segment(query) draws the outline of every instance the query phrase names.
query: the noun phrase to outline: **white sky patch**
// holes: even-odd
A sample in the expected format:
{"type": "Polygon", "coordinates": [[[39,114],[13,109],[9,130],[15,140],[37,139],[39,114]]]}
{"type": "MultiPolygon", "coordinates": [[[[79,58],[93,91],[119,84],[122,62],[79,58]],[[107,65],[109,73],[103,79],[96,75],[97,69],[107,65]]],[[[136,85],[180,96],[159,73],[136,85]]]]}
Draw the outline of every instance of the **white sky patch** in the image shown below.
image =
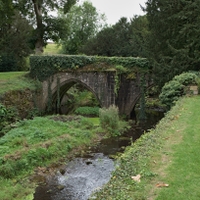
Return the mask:
{"type": "MultiPolygon", "coordinates": [[[[143,15],[145,14],[142,10],[140,6],[145,6],[145,2],[148,0],[87,0],[89,1],[94,5],[92,6],[96,7],[98,12],[102,14],[104,13],[106,15],[108,24],[114,24],[119,21],[119,20],[121,17],[125,17],[129,19],[133,17],[135,15],[143,15]]],[[[80,0],[80,3],[84,2],[86,0],[80,0]]]]}

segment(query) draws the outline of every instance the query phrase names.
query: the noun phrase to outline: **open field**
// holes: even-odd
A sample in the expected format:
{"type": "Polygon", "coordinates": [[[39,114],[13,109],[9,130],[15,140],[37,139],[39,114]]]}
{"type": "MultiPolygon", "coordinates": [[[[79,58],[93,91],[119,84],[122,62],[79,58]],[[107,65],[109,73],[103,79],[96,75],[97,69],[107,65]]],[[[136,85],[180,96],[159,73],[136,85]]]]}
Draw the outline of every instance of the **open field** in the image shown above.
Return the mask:
{"type": "Polygon", "coordinates": [[[44,54],[59,54],[61,50],[61,46],[56,45],[58,44],[52,43],[48,43],[46,47],[45,49],[44,47],[44,54]]]}

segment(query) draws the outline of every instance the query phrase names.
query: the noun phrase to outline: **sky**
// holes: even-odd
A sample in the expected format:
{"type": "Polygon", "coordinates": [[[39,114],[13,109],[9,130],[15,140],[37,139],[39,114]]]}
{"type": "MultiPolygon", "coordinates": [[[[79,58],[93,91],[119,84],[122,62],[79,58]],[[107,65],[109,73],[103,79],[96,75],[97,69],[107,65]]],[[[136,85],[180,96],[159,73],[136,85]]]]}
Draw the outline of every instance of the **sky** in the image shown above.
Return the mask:
{"type": "MultiPolygon", "coordinates": [[[[133,17],[135,15],[144,15],[145,13],[141,10],[140,5],[145,6],[145,2],[147,2],[147,0],[89,0],[97,10],[97,12],[101,13],[102,15],[103,13],[106,15],[107,19],[107,23],[110,25],[114,24],[119,21],[119,20],[121,17],[125,17],[129,19],[133,17]]],[[[84,0],[79,1],[82,3],[84,0]]]]}

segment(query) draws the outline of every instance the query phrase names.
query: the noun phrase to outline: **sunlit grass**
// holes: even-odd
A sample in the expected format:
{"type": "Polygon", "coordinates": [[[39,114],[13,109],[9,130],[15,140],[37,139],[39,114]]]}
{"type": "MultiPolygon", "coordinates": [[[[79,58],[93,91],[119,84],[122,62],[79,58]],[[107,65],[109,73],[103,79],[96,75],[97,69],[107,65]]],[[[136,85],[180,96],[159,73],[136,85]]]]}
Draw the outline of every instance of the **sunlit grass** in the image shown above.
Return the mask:
{"type": "Polygon", "coordinates": [[[52,43],[48,43],[46,47],[44,49],[44,54],[59,54],[60,53],[62,48],[61,47],[61,46],[56,45],[58,44],[52,43]]]}
{"type": "Polygon", "coordinates": [[[92,122],[94,126],[99,126],[100,122],[98,117],[94,118],[96,117],[92,118],[88,118],[88,120],[92,122]]]}

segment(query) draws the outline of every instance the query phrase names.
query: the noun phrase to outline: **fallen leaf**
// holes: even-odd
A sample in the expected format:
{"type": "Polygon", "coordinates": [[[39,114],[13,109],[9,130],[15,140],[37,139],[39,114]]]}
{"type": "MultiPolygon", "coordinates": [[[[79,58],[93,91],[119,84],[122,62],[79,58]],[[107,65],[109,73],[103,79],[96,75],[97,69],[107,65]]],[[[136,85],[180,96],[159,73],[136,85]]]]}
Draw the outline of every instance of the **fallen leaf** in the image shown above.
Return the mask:
{"type": "Polygon", "coordinates": [[[139,174],[135,176],[130,177],[135,181],[138,182],[140,182],[141,175],[139,174]]]}
{"type": "Polygon", "coordinates": [[[170,184],[162,183],[158,183],[157,182],[156,187],[168,187],[169,185],[170,184]]]}

